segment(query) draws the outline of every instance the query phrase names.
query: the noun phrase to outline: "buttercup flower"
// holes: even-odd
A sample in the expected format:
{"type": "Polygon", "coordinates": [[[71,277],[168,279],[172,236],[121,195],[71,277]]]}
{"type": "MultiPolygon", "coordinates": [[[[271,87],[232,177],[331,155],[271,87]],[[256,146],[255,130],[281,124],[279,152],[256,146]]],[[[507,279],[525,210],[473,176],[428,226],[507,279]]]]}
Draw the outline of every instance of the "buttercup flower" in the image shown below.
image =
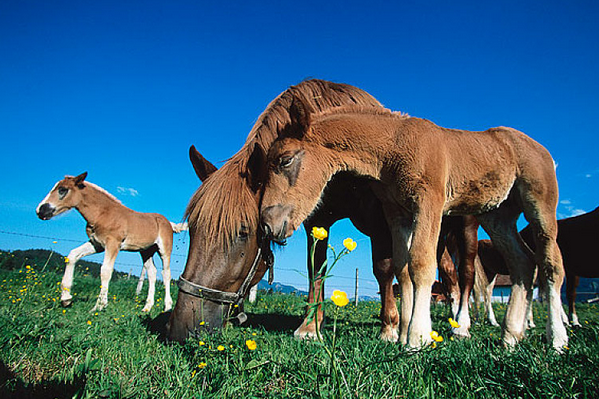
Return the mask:
{"type": "Polygon", "coordinates": [[[257,349],[257,343],[253,340],[246,340],[246,345],[248,349],[252,351],[256,349],[257,349]]]}
{"type": "Polygon", "coordinates": [[[346,306],[349,302],[347,295],[345,292],[339,290],[335,290],[332,295],[331,298],[332,300],[335,304],[336,305],[340,307],[346,306]]]}
{"type": "Polygon", "coordinates": [[[218,351],[224,351],[225,349],[226,348],[222,345],[219,345],[217,348],[218,351]]]}
{"type": "Polygon", "coordinates": [[[312,231],[312,235],[313,235],[315,239],[320,240],[327,238],[328,234],[326,229],[321,227],[313,227],[312,231]]]}
{"type": "Polygon", "coordinates": [[[452,328],[458,328],[460,327],[459,323],[456,322],[453,318],[449,318],[448,320],[452,328]]]}
{"type": "Polygon", "coordinates": [[[443,337],[440,335],[435,331],[431,331],[430,335],[432,339],[436,342],[440,342],[439,343],[443,341],[443,337]]]}
{"type": "Polygon", "coordinates": [[[352,251],[357,247],[357,243],[352,239],[350,238],[346,238],[343,242],[344,247],[349,251],[351,252],[352,251]]]}
{"type": "Polygon", "coordinates": [[[198,368],[202,369],[206,367],[208,365],[204,362],[202,362],[198,364],[198,368]]]}

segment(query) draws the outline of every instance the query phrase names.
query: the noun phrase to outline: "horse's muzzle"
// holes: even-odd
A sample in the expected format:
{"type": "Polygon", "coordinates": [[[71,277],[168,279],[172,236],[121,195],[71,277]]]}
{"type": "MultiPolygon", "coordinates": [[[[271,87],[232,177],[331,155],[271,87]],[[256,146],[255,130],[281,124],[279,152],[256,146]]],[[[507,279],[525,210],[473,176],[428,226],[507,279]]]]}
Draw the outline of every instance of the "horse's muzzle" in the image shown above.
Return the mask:
{"type": "Polygon", "coordinates": [[[285,243],[286,238],[287,238],[291,235],[287,232],[289,224],[289,215],[290,213],[288,207],[279,205],[273,205],[275,206],[270,206],[264,209],[261,214],[261,226],[266,238],[280,244],[285,243]]]}
{"type": "Polygon", "coordinates": [[[46,203],[39,207],[37,211],[37,216],[42,220],[47,220],[51,219],[54,214],[55,208],[53,207],[49,204],[46,203]]]}

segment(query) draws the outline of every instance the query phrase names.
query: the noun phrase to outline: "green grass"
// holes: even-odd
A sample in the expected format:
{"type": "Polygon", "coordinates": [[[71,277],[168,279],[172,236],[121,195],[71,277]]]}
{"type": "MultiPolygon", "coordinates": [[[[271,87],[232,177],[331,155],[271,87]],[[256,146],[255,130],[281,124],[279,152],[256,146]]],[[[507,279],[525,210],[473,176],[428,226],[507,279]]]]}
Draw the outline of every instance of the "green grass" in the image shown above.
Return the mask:
{"type": "MultiPolygon", "coordinates": [[[[166,322],[166,315],[161,314],[162,300],[158,302],[150,315],[140,313],[145,298],[134,298],[136,280],[119,279],[110,284],[109,307],[97,314],[90,313],[99,290],[99,279],[76,275],[74,288],[75,302],[66,311],[59,304],[61,275],[51,272],[41,273],[24,268],[11,271],[0,270],[0,397],[71,397],[138,398],[273,397],[446,398],[564,398],[571,397],[590,398],[599,397],[599,306],[579,304],[579,316],[583,326],[570,331],[569,348],[561,355],[554,353],[545,342],[544,331],[545,312],[538,305],[535,309],[535,321],[539,327],[529,331],[526,340],[513,350],[507,350],[500,345],[500,330],[484,323],[474,323],[470,340],[450,340],[449,311],[442,305],[433,308],[433,326],[446,339],[435,347],[416,352],[405,351],[399,345],[379,342],[378,302],[362,302],[356,308],[352,303],[338,311],[336,359],[342,372],[339,385],[330,378],[330,362],[322,343],[297,341],[292,335],[303,314],[304,298],[287,295],[261,295],[255,305],[245,305],[250,317],[248,326],[227,328],[222,333],[191,338],[185,345],[166,344],[160,340],[160,330],[166,322]],[[251,352],[244,343],[249,339],[257,341],[257,349],[251,352]]],[[[330,319],[324,331],[328,340],[333,333],[330,319]]],[[[506,309],[497,305],[497,314],[500,319],[506,309]]],[[[333,304],[328,304],[327,315],[333,315],[333,304]]],[[[163,298],[163,290],[158,289],[157,297],[163,298]]]]}

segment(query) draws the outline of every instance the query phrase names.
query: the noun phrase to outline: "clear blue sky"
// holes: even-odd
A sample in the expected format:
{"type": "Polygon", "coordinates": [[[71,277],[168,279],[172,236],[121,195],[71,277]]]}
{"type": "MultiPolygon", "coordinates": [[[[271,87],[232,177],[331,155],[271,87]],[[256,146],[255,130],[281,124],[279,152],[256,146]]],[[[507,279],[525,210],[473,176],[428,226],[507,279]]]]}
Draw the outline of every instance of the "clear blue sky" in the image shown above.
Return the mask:
{"type": "MultiPolygon", "coordinates": [[[[442,126],[478,130],[502,124],[520,129],[547,147],[556,161],[561,194],[559,217],[592,210],[599,204],[599,131],[596,118],[599,110],[599,3],[588,1],[415,2],[347,1],[251,2],[149,1],[0,1],[0,165],[0,249],[52,248],[64,254],[86,239],[83,219],[75,212],[45,223],[35,217],[35,207],[57,180],[66,175],[89,171],[88,179],[116,195],[126,205],[138,211],[157,212],[179,222],[188,200],[198,184],[186,154],[191,143],[218,166],[240,148],[257,117],[274,96],[309,76],[353,84],[368,91],[388,107],[431,120],[442,126]],[[59,241],[8,234],[4,232],[54,237],[59,241]]],[[[343,277],[330,282],[329,287],[350,290],[356,266],[364,278],[362,294],[376,294],[367,241],[346,222],[333,227],[332,244],[338,246],[348,234],[358,240],[359,248],[342,262],[334,274],[343,277]]],[[[304,233],[298,232],[287,248],[277,253],[276,280],[305,288],[305,278],[292,270],[305,270],[304,233]]],[[[189,238],[178,237],[173,266],[176,278],[183,268],[189,238]]],[[[117,269],[138,273],[141,267],[137,255],[119,255],[117,269]]]]}

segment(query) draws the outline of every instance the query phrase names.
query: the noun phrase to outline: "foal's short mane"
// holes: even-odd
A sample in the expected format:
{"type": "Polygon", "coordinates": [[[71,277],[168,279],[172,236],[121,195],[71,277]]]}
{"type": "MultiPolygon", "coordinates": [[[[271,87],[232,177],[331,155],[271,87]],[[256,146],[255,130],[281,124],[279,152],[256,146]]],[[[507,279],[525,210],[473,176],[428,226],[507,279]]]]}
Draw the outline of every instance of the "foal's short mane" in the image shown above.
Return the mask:
{"type": "Polygon", "coordinates": [[[101,192],[111,199],[120,204],[122,204],[120,200],[103,188],[93,183],[86,181],[83,184],[88,187],[96,189],[97,191],[101,192]]]}
{"type": "Polygon", "coordinates": [[[311,118],[311,121],[322,120],[330,116],[344,114],[342,115],[351,114],[364,114],[386,116],[394,118],[409,118],[409,115],[400,111],[395,111],[382,107],[370,107],[357,104],[351,104],[338,107],[325,109],[314,114],[311,118]]]}
{"type": "Polygon", "coordinates": [[[205,245],[213,242],[226,248],[237,236],[243,226],[255,232],[258,226],[259,206],[247,180],[248,170],[247,165],[256,144],[266,152],[277,138],[281,128],[291,122],[290,108],[295,96],[299,96],[317,112],[348,104],[358,104],[368,107],[383,107],[376,99],[366,92],[351,85],[335,83],[314,79],[305,81],[284,91],[271,102],[257,120],[249,134],[243,147],[205,181],[190,199],[185,215],[189,222],[190,229],[198,229],[201,225],[206,235],[205,245]]]}

